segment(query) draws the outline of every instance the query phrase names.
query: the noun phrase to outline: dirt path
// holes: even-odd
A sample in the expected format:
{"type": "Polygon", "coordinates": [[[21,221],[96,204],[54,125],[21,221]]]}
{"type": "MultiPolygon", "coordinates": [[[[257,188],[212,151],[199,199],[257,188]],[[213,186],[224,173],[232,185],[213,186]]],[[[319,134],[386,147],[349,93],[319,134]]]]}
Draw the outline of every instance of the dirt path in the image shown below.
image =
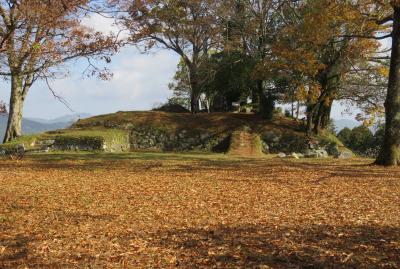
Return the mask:
{"type": "Polygon", "coordinates": [[[233,156],[252,157],[257,157],[262,156],[261,142],[259,134],[252,133],[248,131],[237,131],[232,134],[230,147],[229,148],[229,154],[233,156]]]}

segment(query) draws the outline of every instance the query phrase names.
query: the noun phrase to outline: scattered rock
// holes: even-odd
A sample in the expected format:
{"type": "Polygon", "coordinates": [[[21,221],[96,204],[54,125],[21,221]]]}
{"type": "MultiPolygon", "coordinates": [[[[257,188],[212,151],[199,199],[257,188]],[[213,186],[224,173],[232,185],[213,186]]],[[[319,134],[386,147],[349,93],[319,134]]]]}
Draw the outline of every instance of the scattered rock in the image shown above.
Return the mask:
{"type": "Polygon", "coordinates": [[[286,158],[287,155],[286,154],[281,152],[281,153],[278,154],[278,157],[281,158],[286,158]]]}
{"type": "Polygon", "coordinates": [[[327,151],[323,149],[319,149],[318,151],[317,149],[317,158],[328,158],[329,156],[328,152],[327,151]]]}
{"type": "Polygon", "coordinates": [[[323,149],[309,149],[305,152],[304,156],[308,158],[325,158],[329,157],[329,155],[327,151],[323,149]]]}
{"type": "Polygon", "coordinates": [[[300,158],[297,153],[292,153],[291,156],[295,159],[300,159],[300,158]]]}
{"type": "Polygon", "coordinates": [[[308,158],[315,158],[317,157],[317,153],[316,150],[312,149],[307,149],[304,154],[305,157],[308,158]]]}
{"type": "Polygon", "coordinates": [[[23,144],[18,144],[16,147],[16,153],[20,153],[21,154],[25,153],[25,145],[23,144]]]}

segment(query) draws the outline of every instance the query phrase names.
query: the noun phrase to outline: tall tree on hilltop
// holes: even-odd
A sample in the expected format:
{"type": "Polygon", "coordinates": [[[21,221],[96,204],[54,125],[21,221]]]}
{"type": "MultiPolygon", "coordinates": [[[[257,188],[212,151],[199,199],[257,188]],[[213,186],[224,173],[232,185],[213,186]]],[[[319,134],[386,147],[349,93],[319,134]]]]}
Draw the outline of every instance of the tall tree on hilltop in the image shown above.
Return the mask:
{"type": "Polygon", "coordinates": [[[284,4],[281,8],[284,13],[292,14],[284,20],[285,26],[279,32],[275,41],[272,45],[272,57],[266,58],[259,68],[259,72],[267,77],[271,75],[292,77],[292,84],[297,86],[299,92],[298,96],[302,96],[307,108],[307,131],[310,135],[312,131],[318,133],[320,129],[326,129],[329,122],[332,104],[337,97],[338,90],[345,74],[358,67],[358,63],[367,59],[376,52],[379,46],[378,41],[358,37],[360,33],[359,25],[363,25],[362,35],[379,29],[377,25],[366,20],[356,7],[347,1],[307,0],[298,2],[295,8],[288,9],[284,4]]]}
{"type": "Polygon", "coordinates": [[[392,25],[393,29],[391,34],[392,40],[391,62],[390,64],[389,81],[386,100],[385,103],[385,132],[384,141],[379,155],[375,163],[380,165],[395,166],[400,165],[400,0],[395,0],[390,2],[392,14],[383,18],[381,21],[385,22],[388,21],[394,21],[392,25]]]}
{"type": "MultiPolygon", "coordinates": [[[[71,0],[67,1],[53,0],[46,1],[36,0],[23,0],[15,1],[7,0],[0,2],[0,33],[8,33],[8,40],[4,44],[5,51],[0,56],[0,75],[10,79],[11,85],[11,92],[8,122],[4,142],[8,142],[22,135],[21,129],[24,101],[31,87],[35,81],[42,79],[48,83],[48,79],[63,73],[62,65],[71,60],[83,57],[87,58],[96,57],[109,61],[111,53],[116,51],[117,45],[115,37],[106,37],[81,25],[81,19],[84,15],[83,8],[89,4],[89,0],[71,0]]],[[[108,74],[96,68],[90,64],[94,73],[98,72],[99,77],[105,78],[108,74]]]]}
{"type": "MultiPolygon", "coordinates": [[[[284,0],[237,0],[231,2],[235,3],[229,7],[231,12],[229,22],[228,37],[224,45],[227,54],[232,50],[237,50],[242,54],[251,58],[254,63],[260,63],[271,57],[271,45],[275,39],[277,31],[282,25],[282,17],[278,14],[283,4],[284,5],[292,6],[297,4],[284,0]]],[[[270,86],[273,85],[274,76],[266,76],[255,69],[252,76],[255,81],[255,85],[251,90],[252,94],[253,105],[257,106],[258,113],[265,118],[272,119],[273,112],[276,99],[276,88],[270,86]]]]}
{"type": "Polygon", "coordinates": [[[210,56],[208,54],[211,49],[218,49],[220,42],[220,35],[219,14],[221,2],[210,0],[188,0],[186,1],[174,0],[155,1],[157,0],[135,1],[126,0],[121,3],[127,11],[129,15],[120,17],[123,24],[131,33],[130,41],[136,44],[144,44],[145,50],[149,50],[157,45],[175,52],[182,58],[188,70],[190,87],[191,111],[195,114],[198,110],[198,102],[202,85],[204,81],[199,73],[199,69],[203,61],[210,56]]]}

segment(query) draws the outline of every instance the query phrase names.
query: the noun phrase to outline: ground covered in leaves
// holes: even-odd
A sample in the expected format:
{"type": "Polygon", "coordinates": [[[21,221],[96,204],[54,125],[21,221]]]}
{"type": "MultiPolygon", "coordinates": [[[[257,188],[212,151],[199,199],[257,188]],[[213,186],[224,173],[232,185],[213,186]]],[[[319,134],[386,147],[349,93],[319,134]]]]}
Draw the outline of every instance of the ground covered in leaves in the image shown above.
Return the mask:
{"type": "Polygon", "coordinates": [[[350,162],[330,160],[322,161],[263,159],[236,159],[219,155],[184,155],[140,153],[120,155],[43,155],[31,156],[22,161],[0,160],[0,268],[265,268],[400,268],[400,169],[371,167],[368,160],[357,160],[350,162]]]}

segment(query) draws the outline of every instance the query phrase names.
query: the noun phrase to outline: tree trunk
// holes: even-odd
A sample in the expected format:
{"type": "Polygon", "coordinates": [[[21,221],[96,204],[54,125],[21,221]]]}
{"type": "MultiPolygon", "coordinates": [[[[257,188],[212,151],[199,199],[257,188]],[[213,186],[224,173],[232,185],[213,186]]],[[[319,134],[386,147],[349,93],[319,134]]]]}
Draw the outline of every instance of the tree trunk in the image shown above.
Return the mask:
{"type": "Polygon", "coordinates": [[[195,92],[192,89],[190,105],[192,114],[197,114],[195,113],[199,112],[199,99],[195,92]]]}
{"type": "Polygon", "coordinates": [[[331,97],[329,101],[328,99],[325,104],[322,116],[321,123],[321,128],[325,130],[326,129],[329,127],[331,116],[332,107],[333,103],[333,99],[331,97]]]}
{"type": "Polygon", "coordinates": [[[191,91],[190,96],[190,106],[192,114],[196,114],[199,110],[199,94],[200,96],[199,82],[198,80],[196,67],[194,67],[193,65],[189,67],[189,75],[191,91]]]}
{"type": "Polygon", "coordinates": [[[313,128],[314,110],[314,105],[312,102],[312,98],[311,91],[309,91],[307,96],[306,109],[306,132],[307,136],[313,135],[312,134],[313,128]]]}
{"type": "Polygon", "coordinates": [[[268,94],[268,96],[266,96],[265,92],[264,94],[263,81],[259,80],[261,81],[257,81],[257,88],[258,92],[259,106],[258,111],[260,115],[264,118],[268,120],[272,120],[273,116],[273,112],[275,107],[275,101],[272,95],[268,94]]]}
{"type": "Polygon", "coordinates": [[[312,134],[313,124],[313,118],[314,114],[313,113],[313,109],[312,105],[307,105],[306,120],[307,121],[306,126],[306,133],[308,136],[312,134]]]}
{"type": "Polygon", "coordinates": [[[317,105],[317,109],[315,113],[314,120],[314,130],[315,134],[319,134],[320,130],[325,130],[328,128],[330,120],[331,111],[332,103],[331,98],[327,97],[324,100],[320,101],[321,102],[317,105]]]}
{"type": "Polygon", "coordinates": [[[390,67],[389,82],[387,96],[385,104],[386,120],[384,141],[379,155],[375,163],[379,165],[396,166],[400,164],[400,6],[394,6],[394,15],[393,26],[392,43],[391,62],[390,67]]]}
{"type": "Polygon", "coordinates": [[[294,118],[295,108],[295,103],[294,92],[292,92],[291,108],[291,114],[292,118],[294,118]]]}
{"type": "Polygon", "coordinates": [[[258,88],[252,87],[251,92],[252,106],[255,111],[258,111],[259,99],[258,88]]]}
{"type": "Polygon", "coordinates": [[[22,134],[22,126],[23,108],[25,96],[26,95],[24,91],[22,86],[23,82],[22,83],[22,78],[17,76],[13,76],[11,80],[11,88],[10,107],[10,111],[9,111],[7,127],[3,143],[9,142],[21,136],[22,134]]]}
{"type": "Polygon", "coordinates": [[[314,113],[314,118],[313,116],[314,124],[314,132],[317,136],[318,135],[321,129],[321,125],[323,112],[324,107],[324,103],[323,101],[315,105],[316,109],[314,113]]]}

